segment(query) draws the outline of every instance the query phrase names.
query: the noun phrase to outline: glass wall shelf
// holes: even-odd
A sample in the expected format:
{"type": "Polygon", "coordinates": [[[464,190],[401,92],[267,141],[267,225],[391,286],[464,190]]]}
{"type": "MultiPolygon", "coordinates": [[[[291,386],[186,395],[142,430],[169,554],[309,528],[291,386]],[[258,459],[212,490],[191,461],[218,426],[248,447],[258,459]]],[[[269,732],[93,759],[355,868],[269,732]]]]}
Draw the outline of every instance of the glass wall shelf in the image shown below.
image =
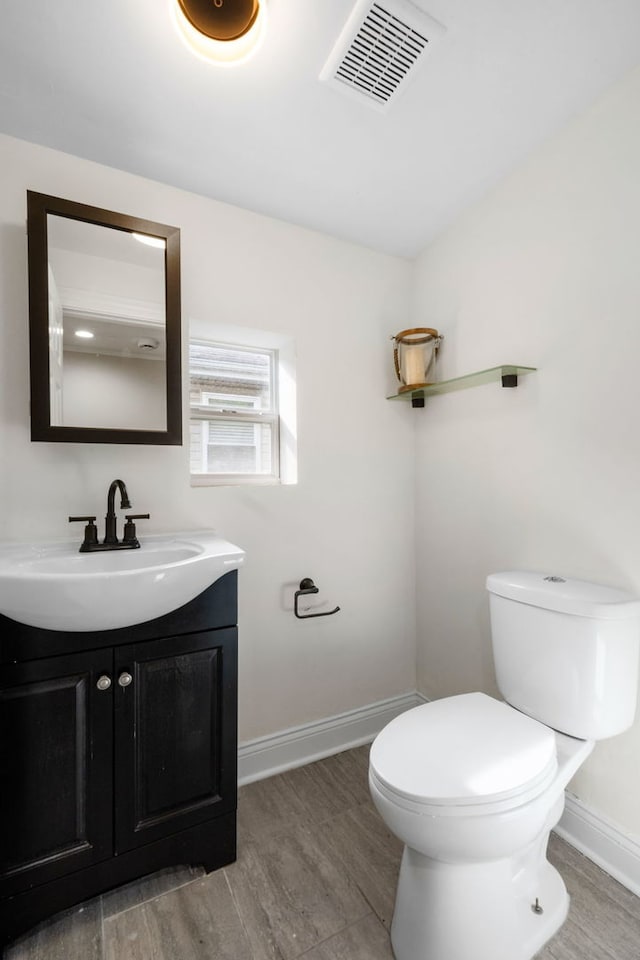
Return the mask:
{"type": "Polygon", "coordinates": [[[430,396],[452,392],[482,385],[487,383],[501,381],[503,387],[517,387],[519,377],[533,372],[538,368],[505,364],[455,378],[424,385],[413,390],[400,393],[387,397],[387,399],[411,401],[413,406],[420,407],[424,406],[424,399],[430,396]]]}

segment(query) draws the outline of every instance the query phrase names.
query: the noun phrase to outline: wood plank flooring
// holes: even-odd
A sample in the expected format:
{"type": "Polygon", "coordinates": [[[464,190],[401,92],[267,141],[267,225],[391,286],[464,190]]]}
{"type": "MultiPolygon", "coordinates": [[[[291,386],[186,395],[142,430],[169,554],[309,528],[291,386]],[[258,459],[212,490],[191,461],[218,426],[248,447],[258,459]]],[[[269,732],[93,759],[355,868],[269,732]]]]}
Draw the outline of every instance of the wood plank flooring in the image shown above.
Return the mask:
{"type": "MultiPolygon", "coordinates": [[[[233,865],[206,876],[200,868],[185,867],[166,870],[91,901],[40,926],[7,949],[6,960],[298,960],[393,960],[388,935],[402,846],[386,829],[371,804],[367,783],[368,747],[362,747],[242,788],[239,797],[239,858],[233,865]]],[[[550,845],[550,857],[564,878],[572,898],[570,916],[564,927],[539,955],[539,960],[640,960],[640,900],[554,835],[550,845]]]]}

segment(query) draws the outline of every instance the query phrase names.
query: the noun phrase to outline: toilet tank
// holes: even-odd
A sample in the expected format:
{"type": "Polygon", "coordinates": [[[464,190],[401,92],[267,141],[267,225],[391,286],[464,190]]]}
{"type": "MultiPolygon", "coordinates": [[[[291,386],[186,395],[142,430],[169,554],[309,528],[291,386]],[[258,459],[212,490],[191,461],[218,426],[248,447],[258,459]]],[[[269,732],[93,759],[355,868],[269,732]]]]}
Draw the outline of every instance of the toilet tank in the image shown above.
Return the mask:
{"type": "Polygon", "coordinates": [[[623,591],[582,581],[535,573],[507,572],[490,575],[487,579],[493,647],[498,686],[506,701],[522,712],[561,732],[580,739],[597,740],[613,736],[629,728],[634,720],[638,691],[638,672],[640,649],[640,600],[623,591]]]}

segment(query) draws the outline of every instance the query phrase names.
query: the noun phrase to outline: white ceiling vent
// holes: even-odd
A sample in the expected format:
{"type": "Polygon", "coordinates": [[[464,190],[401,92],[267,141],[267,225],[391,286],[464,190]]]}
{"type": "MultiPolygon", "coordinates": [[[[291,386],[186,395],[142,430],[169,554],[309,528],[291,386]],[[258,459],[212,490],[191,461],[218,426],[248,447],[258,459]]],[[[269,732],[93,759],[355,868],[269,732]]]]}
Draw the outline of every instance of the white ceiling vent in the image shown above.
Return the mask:
{"type": "Polygon", "coordinates": [[[358,0],[320,75],[320,80],[351,94],[382,110],[387,110],[400,91],[414,75],[432,41],[444,33],[445,28],[427,14],[406,0],[358,0]]]}

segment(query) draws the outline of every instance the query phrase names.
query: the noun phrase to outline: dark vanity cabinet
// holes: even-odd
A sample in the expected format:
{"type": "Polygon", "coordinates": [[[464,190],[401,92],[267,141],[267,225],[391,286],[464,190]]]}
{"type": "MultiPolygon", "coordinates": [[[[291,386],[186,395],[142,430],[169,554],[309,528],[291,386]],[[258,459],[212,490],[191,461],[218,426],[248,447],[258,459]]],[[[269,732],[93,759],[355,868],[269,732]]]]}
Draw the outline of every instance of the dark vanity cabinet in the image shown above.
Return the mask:
{"type": "Polygon", "coordinates": [[[179,611],[134,627],[91,633],[69,633],[31,628],[0,616],[0,769],[3,775],[0,796],[0,947],[44,918],[110,888],[172,864],[203,864],[208,871],[235,860],[237,774],[237,573],[232,570],[179,611]]]}

